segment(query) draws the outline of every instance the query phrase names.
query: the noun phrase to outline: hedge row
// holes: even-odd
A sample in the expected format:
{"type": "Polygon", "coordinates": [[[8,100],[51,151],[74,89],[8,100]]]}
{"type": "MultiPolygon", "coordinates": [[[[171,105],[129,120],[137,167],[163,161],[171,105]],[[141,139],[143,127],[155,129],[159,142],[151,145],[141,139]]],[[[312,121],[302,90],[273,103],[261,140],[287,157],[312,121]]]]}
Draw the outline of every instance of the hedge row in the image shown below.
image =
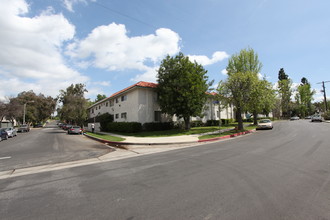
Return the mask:
{"type": "MultiPolygon", "coordinates": [[[[175,126],[173,122],[162,122],[164,123],[156,122],[146,123],[142,125],[141,123],[135,122],[108,122],[111,120],[108,118],[107,122],[101,122],[101,130],[105,132],[115,132],[130,133],[134,133],[142,131],[152,131],[169,130],[174,128],[175,126]]],[[[219,126],[219,120],[207,120],[206,124],[201,121],[192,121],[191,123],[191,127],[213,126],[219,126]]],[[[222,121],[222,125],[227,125],[233,122],[235,120],[231,119],[221,119],[222,121]]]]}
{"type": "Polygon", "coordinates": [[[102,131],[116,132],[133,133],[139,132],[142,130],[142,126],[141,123],[135,122],[111,122],[107,124],[106,128],[105,130],[102,126],[102,131]]]}
{"type": "Polygon", "coordinates": [[[147,123],[143,124],[143,130],[148,131],[154,131],[169,130],[174,128],[174,123],[172,122],[162,122],[164,123],[158,122],[150,122],[152,123],[147,123]]]}
{"type": "MultiPolygon", "coordinates": [[[[209,120],[206,122],[206,126],[219,126],[219,120],[209,120]]],[[[221,124],[224,125],[228,125],[234,122],[234,119],[221,119],[221,124]]]]}

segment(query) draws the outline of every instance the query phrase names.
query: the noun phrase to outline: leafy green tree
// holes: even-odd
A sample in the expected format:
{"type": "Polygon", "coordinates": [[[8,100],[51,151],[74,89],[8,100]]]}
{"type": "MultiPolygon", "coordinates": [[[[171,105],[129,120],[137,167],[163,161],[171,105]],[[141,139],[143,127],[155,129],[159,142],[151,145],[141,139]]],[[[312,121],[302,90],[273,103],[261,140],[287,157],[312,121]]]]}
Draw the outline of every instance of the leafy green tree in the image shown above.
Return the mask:
{"type": "Polygon", "coordinates": [[[71,84],[66,90],[61,90],[58,98],[61,103],[62,103],[62,108],[58,109],[58,113],[61,119],[61,120],[65,121],[69,123],[76,124],[83,126],[84,121],[88,118],[87,111],[87,107],[88,103],[87,99],[84,98],[84,93],[88,91],[85,89],[85,85],[81,84],[74,84],[76,85],[71,84]]]}
{"type": "Polygon", "coordinates": [[[283,68],[281,68],[279,72],[278,80],[279,78],[278,84],[278,88],[279,96],[281,100],[282,115],[285,117],[289,117],[290,115],[290,104],[292,93],[292,88],[291,90],[292,83],[291,79],[285,73],[283,68]]]}
{"type": "Polygon", "coordinates": [[[272,84],[265,79],[259,80],[261,79],[255,79],[255,80],[252,85],[251,96],[248,109],[252,114],[253,112],[254,124],[257,125],[258,114],[262,113],[263,114],[268,115],[273,109],[275,105],[275,91],[272,87],[272,84]]]}
{"type": "Polygon", "coordinates": [[[295,96],[299,111],[300,115],[303,117],[307,116],[312,114],[312,104],[313,96],[315,93],[315,91],[311,89],[311,86],[308,81],[304,76],[301,80],[301,84],[298,87],[296,96],[295,96]]]}
{"type": "Polygon", "coordinates": [[[106,98],[108,97],[104,94],[102,95],[103,94],[98,94],[94,102],[95,103],[96,103],[106,98]]]}
{"type": "Polygon", "coordinates": [[[238,129],[243,131],[243,124],[242,115],[244,112],[249,110],[249,103],[253,98],[253,91],[258,81],[258,74],[262,67],[262,63],[259,61],[258,56],[253,49],[249,48],[240,51],[240,53],[233,55],[229,60],[228,65],[226,69],[228,73],[228,77],[226,83],[225,81],[226,90],[231,98],[231,101],[235,107],[236,113],[236,118],[238,122],[238,129]]]}
{"type": "Polygon", "coordinates": [[[190,129],[190,117],[200,115],[206,100],[206,92],[208,89],[208,84],[207,82],[208,78],[206,75],[207,71],[203,67],[203,66],[196,63],[192,63],[187,56],[182,53],[180,53],[174,57],[167,56],[162,62],[158,71],[158,82],[157,91],[159,95],[158,102],[163,112],[168,114],[177,116],[184,119],[186,131],[190,129]]]}
{"type": "Polygon", "coordinates": [[[19,93],[17,97],[11,98],[7,106],[7,113],[6,117],[10,119],[15,119],[22,122],[23,118],[24,104],[26,107],[25,111],[26,113],[25,118],[26,122],[31,123],[36,123],[43,122],[48,119],[55,110],[56,104],[56,99],[49,96],[47,97],[41,93],[37,96],[31,89],[30,91],[26,91],[19,93]]]}

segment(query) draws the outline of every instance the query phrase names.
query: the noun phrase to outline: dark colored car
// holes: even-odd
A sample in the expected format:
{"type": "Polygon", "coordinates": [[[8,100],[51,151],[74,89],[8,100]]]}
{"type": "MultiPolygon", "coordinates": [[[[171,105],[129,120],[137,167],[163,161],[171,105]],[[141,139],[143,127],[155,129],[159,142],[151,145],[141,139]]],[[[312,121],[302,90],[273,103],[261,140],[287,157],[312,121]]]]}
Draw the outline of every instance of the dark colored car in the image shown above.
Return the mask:
{"type": "Polygon", "coordinates": [[[29,125],[25,124],[21,125],[20,124],[20,128],[19,126],[17,130],[19,132],[29,132],[30,130],[30,129],[29,125]]]}
{"type": "Polygon", "coordinates": [[[62,127],[62,129],[67,130],[71,127],[73,126],[70,124],[64,124],[62,127]]]}
{"type": "Polygon", "coordinates": [[[79,126],[73,126],[69,128],[68,129],[68,134],[82,134],[83,132],[82,128],[79,126]]]}
{"type": "Polygon", "coordinates": [[[8,138],[8,134],[5,129],[0,129],[0,141],[5,140],[9,139],[8,138]]]}
{"type": "Polygon", "coordinates": [[[32,127],[36,128],[40,128],[43,127],[43,124],[41,123],[37,123],[39,124],[36,124],[32,127]]]}

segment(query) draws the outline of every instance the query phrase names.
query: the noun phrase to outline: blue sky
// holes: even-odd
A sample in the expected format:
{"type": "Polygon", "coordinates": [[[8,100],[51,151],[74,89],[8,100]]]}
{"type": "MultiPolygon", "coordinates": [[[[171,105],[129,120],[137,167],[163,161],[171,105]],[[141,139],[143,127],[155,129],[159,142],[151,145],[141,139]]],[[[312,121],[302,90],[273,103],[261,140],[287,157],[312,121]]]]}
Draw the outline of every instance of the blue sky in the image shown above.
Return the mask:
{"type": "MultiPolygon", "coordinates": [[[[71,83],[84,83],[89,91],[85,96],[94,100],[97,94],[104,94],[108,96],[139,81],[156,82],[156,71],[162,59],[168,54],[172,56],[180,51],[204,66],[208,73],[209,79],[217,82],[226,79],[225,69],[230,56],[245,48],[251,47],[259,54],[259,60],[264,64],[261,72],[270,82],[276,83],[279,69],[283,67],[296,86],[304,76],[308,79],[316,91],[315,100],[322,100],[321,86],[318,82],[330,80],[330,16],[329,12],[330,4],[329,0],[251,0],[247,1],[241,0],[0,0],[0,78],[0,99],[3,100],[24,91],[30,90],[55,97],[59,94],[59,90],[67,88],[71,83]]],[[[325,90],[330,94],[330,82],[325,90]]]]}

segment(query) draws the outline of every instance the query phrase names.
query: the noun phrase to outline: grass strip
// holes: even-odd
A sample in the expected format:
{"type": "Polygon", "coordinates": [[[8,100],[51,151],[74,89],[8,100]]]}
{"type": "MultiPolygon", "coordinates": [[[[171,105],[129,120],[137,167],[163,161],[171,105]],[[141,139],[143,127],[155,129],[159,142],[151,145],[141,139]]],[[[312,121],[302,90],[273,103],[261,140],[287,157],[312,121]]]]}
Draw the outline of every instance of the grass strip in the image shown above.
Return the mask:
{"type": "Polygon", "coordinates": [[[221,133],[207,135],[203,135],[198,137],[200,141],[201,140],[210,139],[214,138],[221,137],[229,135],[231,135],[242,132],[252,130],[256,128],[256,126],[248,126],[243,129],[245,130],[240,131],[232,130],[221,133]]]}
{"type": "MultiPolygon", "coordinates": [[[[144,137],[163,137],[178,136],[189,135],[200,134],[217,131],[219,130],[219,126],[210,126],[208,127],[194,127],[192,128],[188,131],[181,129],[177,129],[158,131],[141,132],[135,133],[118,133],[116,134],[126,135],[124,136],[144,137]]],[[[234,128],[233,124],[228,126],[221,126],[221,130],[222,129],[234,128]]]]}
{"type": "Polygon", "coordinates": [[[105,134],[96,133],[86,132],[87,135],[98,138],[105,139],[103,140],[118,142],[123,141],[126,139],[119,137],[113,136],[105,134]]]}

